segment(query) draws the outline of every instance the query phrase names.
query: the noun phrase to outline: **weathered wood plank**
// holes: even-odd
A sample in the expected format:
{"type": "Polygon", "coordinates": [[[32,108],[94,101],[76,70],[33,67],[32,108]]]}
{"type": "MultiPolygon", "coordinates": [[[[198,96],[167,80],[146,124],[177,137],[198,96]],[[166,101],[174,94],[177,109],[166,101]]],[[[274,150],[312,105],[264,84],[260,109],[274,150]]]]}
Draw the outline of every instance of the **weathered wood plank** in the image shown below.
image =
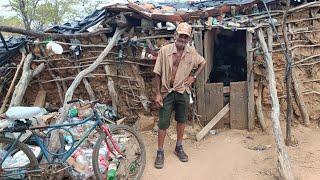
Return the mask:
{"type": "Polygon", "coordinates": [[[248,114],[248,109],[247,102],[248,104],[247,87],[247,82],[243,81],[244,82],[231,82],[230,85],[230,125],[232,129],[244,129],[248,128],[248,120],[247,122],[248,114]]]}
{"type": "Polygon", "coordinates": [[[249,50],[253,49],[252,48],[252,35],[251,33],[247,31],[246,34],[247,60],[247,79],[248,99],[248,105],[247,103],[248,114],[247,118],[248,122],[248,130],[253,130],[254,128],[254,118],[255,120],[254,114],[255,110],[254,101],[254,82],[253,63],[253,52],[249,50]]]}
{"type": "MultiPolygon", "coordinates": [[[[206,84],[205,85],[205,99],[206,113],[207,120],[209,120],[213,118],[223,107],[223,83],[208,83],[206,84]]],[[[224,123],[220,121],[214,128],[222,128],[224,127],[224,123]]]]}
{"type": "MultiPolygon", "coordinates": [[[[196,100],[197,107],[197,111],[200,116],[201,114],[201,120],[204,121],[205,121],[205,107],[204,86],[205,82],[204,77],[204,71],[202,71],[198,76],[196,82],[196,92],[197,102],[196,100]]],[[[195,31],[194,34],[194,38],[195,48],[199,54],[203,56],[203,46],[202,35],[202,31],[195,31]]]]}
{"type": "Polygon", "coordinates": [[[229,103],[224,107],[223,108],[219,113],[212,119],[210,121],[196,136],[197,141],[200,141],[211,129],[218,121],[219,123],[219,120],[225,116],[230,109],[229,107],[229,103]]]}

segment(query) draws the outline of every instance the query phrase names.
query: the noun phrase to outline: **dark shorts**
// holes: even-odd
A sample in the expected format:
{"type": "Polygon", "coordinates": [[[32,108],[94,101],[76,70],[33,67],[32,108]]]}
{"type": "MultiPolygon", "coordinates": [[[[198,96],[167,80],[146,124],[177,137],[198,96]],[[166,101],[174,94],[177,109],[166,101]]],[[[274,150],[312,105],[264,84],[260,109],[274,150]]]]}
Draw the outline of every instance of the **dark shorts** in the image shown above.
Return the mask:
{"type": "Polygon", "coordinates": [[[166,129],[170,126],[170,122],[171,116],[173,109],[175,112],[175,120],[180,123],[185,123],[187,120],[187,113],[189,102],[189,96],[186,92],[182,94],[174,91],[170,93],[163,99],[163,107],[160,108],[159,113],[159,120],[158,125],[159,129],[166,129]]]}

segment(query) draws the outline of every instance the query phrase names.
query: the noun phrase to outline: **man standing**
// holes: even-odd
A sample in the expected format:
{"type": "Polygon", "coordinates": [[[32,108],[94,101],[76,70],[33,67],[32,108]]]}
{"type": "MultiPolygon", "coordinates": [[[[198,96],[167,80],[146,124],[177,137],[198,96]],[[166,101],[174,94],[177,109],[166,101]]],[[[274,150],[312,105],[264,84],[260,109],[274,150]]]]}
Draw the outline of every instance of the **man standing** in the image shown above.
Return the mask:
{"type": "Polygon", "coordinates": [[[191,39],[191,35],[192,27],[187,23],[180,23],[177,27],[174,37],[176,42],[164,46],[160,49],[156,63],[154,68],[156,92],[155,102],[160,106],[158,128],[159,126],[158,135],[158,148],[155,163],[155,167],[161,169],[164,164],[164,154],[163,145],[166,134],[166,130],[170,125],[170,120],[173,109],[175,112],[175,119],[177,122],[177,140],[174,153],[178,156],[179,160],[183,162],[188,162],[188,155],[183,151],[182,143],[185,126],[187,119],[187,112],[189,101],[190,87],[195,81],[197,77],[204,68],[206,63],[203,57],[198,54],[195,49],[190,47],[188,44],[191,39]],[[198,69],[195,73],[191,75],[192,69],[198,69]]]}

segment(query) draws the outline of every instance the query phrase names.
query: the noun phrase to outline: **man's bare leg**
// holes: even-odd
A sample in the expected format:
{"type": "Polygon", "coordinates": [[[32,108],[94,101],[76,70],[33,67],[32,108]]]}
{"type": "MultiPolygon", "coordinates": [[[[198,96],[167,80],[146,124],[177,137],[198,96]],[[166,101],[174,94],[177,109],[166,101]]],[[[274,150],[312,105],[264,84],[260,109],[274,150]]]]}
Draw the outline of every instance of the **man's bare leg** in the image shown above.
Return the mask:
{"type": "Polygon", "coordinates": [[[185,123],[179,123],[178,121],[176,129],[177,131],[177,143],[182,143],[183,139],[184,131],[185,127],[185,123]]]}
{"type": "Polygon", "coordinates": [[[163,150],[163,147],[166,134],[166,130],[164,130],[158,129],[158,150],[163,150]]]}
{"type": "Polygon", "coordinates": [[[166,130],[164,130],[158,129],[158,145],[157,156],[155,162],[155,167],[159,169],[163,168],[164,164],[164,152],[163,147],[166,134],[166,130]]]}
{"type": "Polygon", "coordinates": [[[185,127],[185,124],[183,123],[179,123],[178,121],[177,126],[177,141],[175,149],[175,153],[178,157],[180,161],[184,162],[188,162],[188,156],[184,151],[182,145],[183,136],[185,127]]]}

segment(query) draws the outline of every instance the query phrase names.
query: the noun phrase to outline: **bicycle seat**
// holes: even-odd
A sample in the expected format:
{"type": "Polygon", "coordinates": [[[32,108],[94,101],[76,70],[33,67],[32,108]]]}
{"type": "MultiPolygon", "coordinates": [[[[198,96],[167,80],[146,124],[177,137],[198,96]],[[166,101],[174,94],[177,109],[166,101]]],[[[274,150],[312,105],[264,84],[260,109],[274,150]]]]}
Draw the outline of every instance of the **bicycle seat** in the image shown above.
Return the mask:
{"type": "Polygon", "coordinates": [[[41,113],[41,108],[39,107],[27,107],[17,106],[15,107],[10,107],[5,114],[6,114],[7,118],[12,120],[19,119],[26,119],[31,118],[41,113]]]}

